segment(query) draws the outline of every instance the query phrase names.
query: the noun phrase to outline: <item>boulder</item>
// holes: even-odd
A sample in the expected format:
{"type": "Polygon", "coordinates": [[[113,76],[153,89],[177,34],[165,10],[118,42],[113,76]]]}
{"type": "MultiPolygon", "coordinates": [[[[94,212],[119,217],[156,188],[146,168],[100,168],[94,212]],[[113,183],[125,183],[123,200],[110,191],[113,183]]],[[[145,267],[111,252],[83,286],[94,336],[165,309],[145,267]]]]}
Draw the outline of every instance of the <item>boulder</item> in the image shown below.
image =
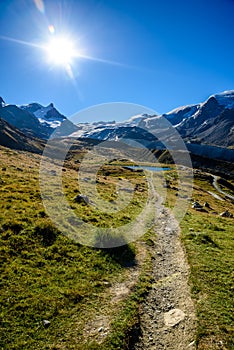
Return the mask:
{"type": "Polygon", "coordinates": [[[75,196],[74,200],[76,203],[80,203],[89,204],[90,200],[89,200],[88,196],[80,194],[76,196],[75,196]]]}
{"type": "Polygon", "coordinates": [[[233,214],[231,213],[227,210],[223,212],[219,215],[222,217],[233,218],[233,214]]]}
{"type": "Polygon", "coordinates": [[[179,323],[184,320],[185,316],[185,314],[182,310],[178,309],[173,309],[168,312],[164,313],[164,321],[165,325],[169,327],[173,327],[179,323]]]}
{"type": "Polygon", "coordinates": [[[195,201],[194,203],[193,201],[192,208],[198,210],[204,209],[203,208],[203,207],[199,202],[195,201]]]}

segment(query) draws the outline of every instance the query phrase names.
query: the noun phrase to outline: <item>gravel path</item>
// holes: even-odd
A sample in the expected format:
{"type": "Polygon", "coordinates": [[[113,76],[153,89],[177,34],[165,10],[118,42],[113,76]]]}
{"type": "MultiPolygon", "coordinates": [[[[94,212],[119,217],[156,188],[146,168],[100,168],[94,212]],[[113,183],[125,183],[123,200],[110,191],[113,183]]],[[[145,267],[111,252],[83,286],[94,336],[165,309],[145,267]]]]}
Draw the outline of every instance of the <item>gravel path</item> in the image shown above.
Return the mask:
{"type": "Polygon", "coordinates": [[[219,187],[218,182],[219,177],[214,175],[210,174],[213,178],[213,186],[219,193],[224,195],[224,196],[229,198],[230,199],[234,200],[234,196],[233,196],[228,193],[224,191],[219,187]]]}
{"type": "Polygon", "coordinates": [[[180,243],[179,236],[179,228],[177,222],[167,209],[163,208],[158,204],[159,217],[156,227],[157,239],[157,243],[153,253],[154,264],[153,269],[153,274],[155,282],[152,289],[141,307],[140,320],[141,330],[142,334],[139,341],[134,348],[136,350],[160,350],[164,349],[171,350],[183,350],[188,349],[195,350],[194,339],[194,335],[196,324],[193,303],[190,296],[190,292],[188,284],[188,267],[183,250],[180,243]]]}

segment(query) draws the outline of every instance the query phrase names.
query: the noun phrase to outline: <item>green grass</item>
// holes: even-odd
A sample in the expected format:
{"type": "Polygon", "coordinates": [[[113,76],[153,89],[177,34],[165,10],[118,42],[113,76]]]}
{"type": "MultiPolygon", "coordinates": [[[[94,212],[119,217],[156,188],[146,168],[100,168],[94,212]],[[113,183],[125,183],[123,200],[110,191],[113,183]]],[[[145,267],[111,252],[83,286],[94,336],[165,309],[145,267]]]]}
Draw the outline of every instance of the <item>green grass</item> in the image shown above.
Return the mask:
{"type": "Polygon", "coordinates": [[[182,232],[182,239],[185,246],[191,271],[190,276],[190,281],[192,293],[195,303],[198,320],[197,337],[196,341],[198,348],[202,350],[223,348],[228,349],[232,349],[234,345],[233,340],[234,331],[233,306],[233,294],[234,290],[233,279],[233,266],[234,262],[233,253],[234,246],[233,223],[233,219],[223,218],[217,215],[227,209],[233,212],[233,206],[230,201],[219,201],[205,191],[210,190],[215,191],[211,186],[208,178],[196,176],[195,183],[194,199],[199,200],[201,204],[205,201],[209,202],[211,209],[207,209],[207,212],[198,212],[192,209],[189,210],[181,224],[182,232]]]}
{"type": "MultiPolygon", "coordinates": [[[[222,218],[219,214],[228,209],[234,215],[234,207],[232,201],[227,199],[222,201],[215,198],[209,192],[216,194],[224,198],[212,185],[213,178],[207,174],[200,172],[196,172],[194,178],[194,188],[190,205],[184,218],[180,224],[181,230],[181,238],[186,251],[188,260],[190,267],[190,275],[189,279],[192,296],[194,300],[197,318],[196,345],[199,350],[233,349],[234,329],[233,305],[234,279],[233,271],[234,259],[233,255],[234,247],[234,232],[233,228],[234,222],[234,218],[222,218]],[[198,201],[201,205],[208,201],[210,208],[205,207],[202,213],[191,208],[193,201],[198,201]]],[[[168,192],[167,190],[166,206],[173,208],[176,198],[176,180],[172,170],[167,176],[168,192]]],[[[224,191],[231,193],[230,188],[223,186],[224,191]]],[[[233,184],[233,180],[229,180],[229,184],[233,184]]]]}
{"type": "MultiPolygon", "coordinates": [[[[138,322],[137,315],[138,305],[148,286],[149,277],[145,272],[135,284],[134,290],[113,307],[111,301],[110,287],[129,279],[130,267],[135,264],[139,248],[136,243],[110,249],[97,249],[83,246],[67,238],[58,231],[47,216],[42,204],[38,180],[40,156],[1,148],[0,179],[0,206],[1,294],[1,332],[0,349],[24,350],[39,349],[127,349],[132,330],[138,322]],[[106,339],[100,342],[97,334],[90,337],[84,330],[88,322],[94,322],[100,315],[109,319],[110,330],[106,339]],[[48,320],[52,323],[47,329],[42,324],[42,320],[48,320]]],[[[107,176],[108,164],[98,173],[98,188],[100,195],[107,201],[115,200],[116,184],[117,179],[126,179],[139,186],[128,208],[128,213],[122,211],[117,215],[103,215],[87,206],[74,203],[74,197],[79,191],[77,184],[77,163],[69,161],[63,174],[63,184],[67,198],[77,214],[85,220],[93,220],[98,227],[103,224],[111,226],[126,222],[139,213],[147,195],[147,187],[142,174],[130,172],[120,167],[112,168],[111,176],[107,176]]]]}

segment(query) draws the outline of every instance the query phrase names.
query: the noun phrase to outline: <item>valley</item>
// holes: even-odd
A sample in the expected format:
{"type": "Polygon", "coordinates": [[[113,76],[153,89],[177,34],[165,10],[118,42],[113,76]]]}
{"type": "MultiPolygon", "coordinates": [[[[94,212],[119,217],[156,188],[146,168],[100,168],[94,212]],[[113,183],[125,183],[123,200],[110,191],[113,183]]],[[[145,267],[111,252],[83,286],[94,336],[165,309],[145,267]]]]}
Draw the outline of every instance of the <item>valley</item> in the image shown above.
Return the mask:
{"type": "Polygon", "coordinates": [[[0,350],[234,350],[234,310],[233,306],[234,284],[234,159],[234,48],[232,44],[234,1],[197,1],[55,0],[5,0],[1,2],[0,21],[1,82],[0,99],[0,350]]]}
{"type": "MultiPolygon", "coordinates": [[[[231,309],[233,287],[231,277],[233,262],[233,218],[219,216],[225,210],[233,214],[232,188],[233,178],[217,180],[228,197],[213,187],[213,176],[200,170],[194,170],[194,188],[185,217],[180,224],[181,233],[167,210],[174,207],[178,194],[177,172],[172,164],[167,171],[151,173],[156,192],[152,192],[155,203],[155,216],[147,232],[136,241],[120,247],[103,249],[84,246],[61,234],[50,220],[43,206],[39,185],[39,168],[42,157],[38,154],[1,147],[0,187],[1,205],[0,217],[1,237],[1,306],[2,310],[1,347],[12,349],[137,349],[163,348],[178,349],[196,348],[201,350],[208,349],[231,349],[233,331],[231,309]],[[176,326],[167,326],[163,320],[164,315],[172,309],[180,309],[186,315],[176,326]],[[159,181],[166,181],[166,196],[162,204],[158,190],[159,181]],[[201,203],[202,211],[191,208],[193,202],[201,203]],[[211,193],[218,195],[222,200],[215,198],[211,193]]],[[[79,192],[77,171],[86,151],[79,143],[64,162],[63,186],[66,197],[76,214],[84,220],[92,222],[96,226],[125,224],[141,212],[148,195],[149,189],[144,172],[128,168],[126,160],[104,165],[98,173],[98,190],[102,198],[111,203],[117,199],[116,185],[120,179],[127,179],[135,186],[134,195],[127,210],[114,215],[103,215],[86,204],[76,204],[73,199],[79,192]]]]}
{"type": "Polygon", "coordinates": [[[211,96],[206,102],[197,105],[181,107],[161,116],[137,115],[124,122],[74,124],[56,110],[52,103],[45,107],[36,103],[22,106],[8,105],[1,98],[0,115],[0,185],[1,295],[1,349],[22,350],[48,349],[101,350],[113,349],[129,350],[166,349],[177,350],[196,349],[201,350],[232,349],[233,343],[232,295],[234,189],[233,146],[233,91],[211,96]],[[185,149],[177,148],[182,140],[178,135],[182,135],[185,149]],[[191,162],[186,159],[186,154],[191,155],[191,162]]]}

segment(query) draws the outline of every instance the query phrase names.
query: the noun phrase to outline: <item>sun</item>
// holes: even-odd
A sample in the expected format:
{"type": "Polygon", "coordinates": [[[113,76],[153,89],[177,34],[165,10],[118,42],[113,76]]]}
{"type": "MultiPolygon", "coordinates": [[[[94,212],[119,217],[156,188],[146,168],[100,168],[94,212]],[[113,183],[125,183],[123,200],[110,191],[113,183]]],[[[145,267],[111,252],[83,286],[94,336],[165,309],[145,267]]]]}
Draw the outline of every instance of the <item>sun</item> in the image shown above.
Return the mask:
{"type": "Polygon", "coordinates": [[[76,49],[74,43],[70,38],[64,37],[52,37],[48,43],[45,47],[45,51],[46,51],[49,62],[56,65],[64,66],[71,65],[71,64],[73,60],[77,55],[76,49]]]}

